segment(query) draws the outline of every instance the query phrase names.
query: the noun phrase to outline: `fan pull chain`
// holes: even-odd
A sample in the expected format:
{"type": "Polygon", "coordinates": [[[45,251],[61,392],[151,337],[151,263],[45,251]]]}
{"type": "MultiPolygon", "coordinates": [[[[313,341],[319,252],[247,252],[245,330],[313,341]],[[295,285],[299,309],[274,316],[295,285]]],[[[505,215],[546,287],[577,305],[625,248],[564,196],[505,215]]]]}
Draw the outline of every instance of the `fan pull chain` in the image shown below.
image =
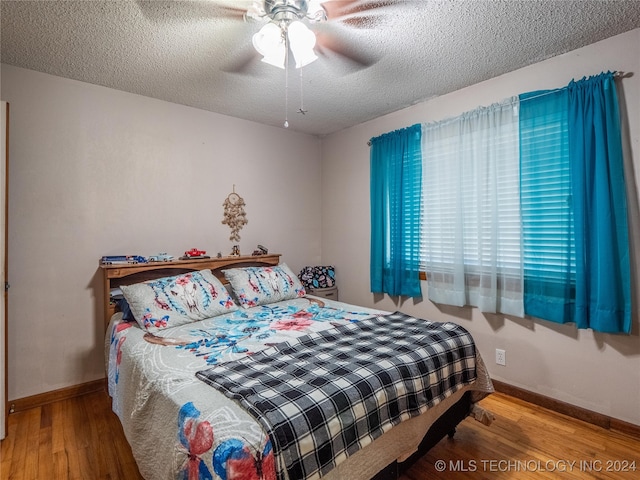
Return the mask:
{"type": "Polygon", "coordinates": [[[304,109],[303,88],[303,69],[301,66],[299,75],[300,81],[300,107],[298,111],[298,113],[300,113],[304,116],[307,112],[308,111],[304,109]]]}
{"type": "Polygon", "coordinates": [[[288,83],[289,59],[289,45],[288,36],[285,30],[283,30],[283,34],[285,45],[285,117],[284,128],[289,128],[288,115],[288,91],[289,87],[288,83]]]}

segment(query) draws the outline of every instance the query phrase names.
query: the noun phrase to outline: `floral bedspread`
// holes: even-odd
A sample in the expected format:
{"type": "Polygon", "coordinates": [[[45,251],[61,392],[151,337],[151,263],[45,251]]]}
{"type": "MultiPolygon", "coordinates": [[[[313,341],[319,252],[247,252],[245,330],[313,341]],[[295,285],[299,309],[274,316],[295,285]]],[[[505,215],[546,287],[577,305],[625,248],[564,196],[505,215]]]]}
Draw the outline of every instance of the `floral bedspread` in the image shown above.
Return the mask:
{"type": "Polygon", "coordinates": [[[195,372],[218,363],[237,359],[285,341],[290,341],[300,336],[387,313],[332,301],[301,298],[289,301],[255,307],[165,330],[161,336],[147,334],[134,323],[122,322],[117,313],[111,321],[106,338],[106,353],[109,393],[113,399],[113,410],[119,417],[141,473],[147,479],[230,479],[276,478],[271,444],[260,424],[236,403],[195,377],[195,372]]]}
{"type": "Polygon", "coordinates": [[[239,309],[231,314],[215,318],[210,325],[185,327],[175,330],[171,335],[172,341],[182,341],[186,343],[176,347],[205,360],[207,364],[212,365],[222,361],[234,360],[242,356],[256,352],[268,347],[314,331],[319,331],[346,323],[371,317],[372,312],[349,311],[339,308],[321,306],[324,302],[307,301],[305,306],[292,303],[284,304],[280,303],[264,305],[248,309],[239,309]]]}

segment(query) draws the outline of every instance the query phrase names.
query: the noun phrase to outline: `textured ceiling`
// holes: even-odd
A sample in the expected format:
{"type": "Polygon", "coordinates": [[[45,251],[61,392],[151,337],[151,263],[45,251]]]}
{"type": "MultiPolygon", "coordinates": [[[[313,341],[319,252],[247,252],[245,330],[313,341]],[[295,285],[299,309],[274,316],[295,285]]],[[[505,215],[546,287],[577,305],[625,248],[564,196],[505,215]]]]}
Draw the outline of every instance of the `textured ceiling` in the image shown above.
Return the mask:
{"type": "MultiPolygon", "coordinates": [[[[385,1],[359,0],[356,6],[376,6],[367,12],[356,12],[325,23],[310,26],[319,36],[319,60],[304,68],[302,80],[296,70],[289,71],[289,129],[319,135],[328,134],[436,96],[442,95],[640,26],[640,1],[636,0],[451,0],[385,1]],[[301,100],[301,85],[306,116],[297,113],[301,100]],[[334,53],[337,45],[346,49],[347,56],[334,53]]],[[[1,1],[1,62],[275,126],[282,126],[285,118],[285,71],[260,62],[251,45],[251,36],[262,24],[224,16],[232,8],[248,8],[249,0],[160,1],[1,1]]],[[[354,2],[324,1],[339,13],[354,2]]]]}

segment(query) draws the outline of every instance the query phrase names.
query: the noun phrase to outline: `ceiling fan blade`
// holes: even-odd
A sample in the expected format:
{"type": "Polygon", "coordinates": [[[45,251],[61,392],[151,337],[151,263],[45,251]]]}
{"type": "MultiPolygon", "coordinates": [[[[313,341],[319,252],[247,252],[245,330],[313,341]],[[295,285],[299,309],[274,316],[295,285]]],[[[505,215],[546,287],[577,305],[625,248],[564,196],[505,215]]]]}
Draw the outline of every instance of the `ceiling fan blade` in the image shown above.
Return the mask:
{"type": "Polygon", "coordinates": [[[252,70],[252,66],[259,56],[255,50],[251,48],[252,49],[246,49],[246,51],[239,54],[234,55],[233,61],[229,63],[226,67],[220,69],[227,73],[232,73],[245,75],[250,74],[252,70]]]}
{"type": "Polygon", "coordinates": [[[328,20],[339,20],[344,16],[357,14],[376,9],[390,6],[398,2],[394,0],[329,0],[322,3],[327,15],[328,20]]]}
{"type": "Polygon", "coordinates": [[[327,56],[327,51],[331,51],[355,64],[358,68],[366,68],[372,66],[381,59],[377,56],[364,52],[351,42],[342,41],[334,35],[321,33],[317,33],[317,51],[322,55],[327,56]]]}
{"type": "Polygon", "coordinates": [[[186,22],[196,20],[220,18],[243,20],[247,9],[234,6],[219,4],[213,1],[206,2],[194,0],[177,1],[157,0],[136,0],[137,5],[144,16],[148,19],[153,21],[180,20],[186,22]]]}
{"type": "Polygon", "coordinates": [[[361,16],[356,16],[338,20],[341,23],[345,24],[350,27],[360,29],[369,29],[374,28],[382,23],[383,19],[382,15],[365,15],[361,16]]]}

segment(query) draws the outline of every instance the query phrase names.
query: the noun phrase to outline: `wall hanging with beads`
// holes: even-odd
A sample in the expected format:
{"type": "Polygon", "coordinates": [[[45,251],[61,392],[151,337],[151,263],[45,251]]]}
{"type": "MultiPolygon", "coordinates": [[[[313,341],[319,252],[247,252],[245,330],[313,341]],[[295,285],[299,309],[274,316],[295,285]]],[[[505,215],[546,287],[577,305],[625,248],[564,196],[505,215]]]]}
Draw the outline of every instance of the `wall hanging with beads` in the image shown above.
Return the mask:
{"type": "Polygon", "coordinates": [[[224,213],[222,223],[228,225],[231,229],[230,241],[240,241],[240,237],[239,232],[248,222],[244,208],[245,204],[244,199],[235,192],[235,185],[234,183],[232,193],[230,193],[224,201],[223,205],[224,209],[224,213]]]}

